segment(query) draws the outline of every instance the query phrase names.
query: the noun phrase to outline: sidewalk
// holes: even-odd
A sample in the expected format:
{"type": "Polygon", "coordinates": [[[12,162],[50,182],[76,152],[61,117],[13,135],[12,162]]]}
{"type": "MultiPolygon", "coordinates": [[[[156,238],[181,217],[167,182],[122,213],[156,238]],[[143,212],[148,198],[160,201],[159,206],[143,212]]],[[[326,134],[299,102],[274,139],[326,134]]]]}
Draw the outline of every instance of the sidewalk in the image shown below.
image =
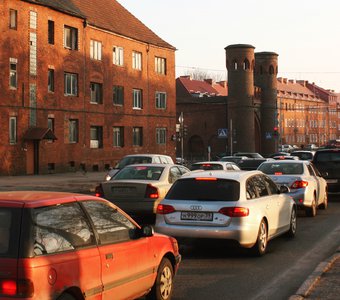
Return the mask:
{"type": "MultiPolygon", "coordinates": [[[[27,190],[62,191],[89,194],[93,194],[95,188],[98,183],[104,181],[106,172],[72,172],[68,173],[63,173],[43,175],[9,176],[0,176],[0,191],[27,190]]],[[[320,263],[317,267],[296,292],[288,300],[300,300],[304,299],[315,300],[333,300],[340,299],[340,246],[334,255],[327,260],[320,263]]]]}
{"type": "Polygon", "coordinates": [[[290,297],[289,300],[300,300],[304,299],[315,300],[333,300],[340,299],[340,246],[334,255],[327,260],[319,264],[313,272],[306,280],[297,291],[296,294],[290,297]]]}

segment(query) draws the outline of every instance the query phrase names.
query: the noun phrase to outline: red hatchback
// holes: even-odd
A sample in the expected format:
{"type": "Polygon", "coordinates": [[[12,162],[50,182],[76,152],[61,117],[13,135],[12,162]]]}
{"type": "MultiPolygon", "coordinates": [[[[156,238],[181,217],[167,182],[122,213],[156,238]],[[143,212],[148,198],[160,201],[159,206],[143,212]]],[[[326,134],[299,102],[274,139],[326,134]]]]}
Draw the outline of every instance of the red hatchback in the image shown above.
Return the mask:
{"type": "Polygon", "coordinates": [[[0,299],[37,299],[46,300],[50,299],[65,300],[96,299],[132,299],[145,295],[151,299],[170,299],[173,291],[173,277],[177,270],[181,258],[177,242],[174,238],[159,234],[154,234],[151,226],[141,227],[120,209],[111,203],[101,198],[86,195],[66,193],[22,191],[18,192],[0,192],[0,299]]]}

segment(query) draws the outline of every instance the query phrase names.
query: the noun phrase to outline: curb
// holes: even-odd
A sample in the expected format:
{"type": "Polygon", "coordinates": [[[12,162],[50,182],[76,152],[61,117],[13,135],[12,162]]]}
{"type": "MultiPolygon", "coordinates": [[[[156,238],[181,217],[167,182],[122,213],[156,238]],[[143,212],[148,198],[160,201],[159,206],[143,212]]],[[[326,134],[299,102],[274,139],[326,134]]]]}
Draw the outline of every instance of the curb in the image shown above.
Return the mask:
{"type": "Polygon", "coordinates": [[[295,294],[291,296],[288,300],[301,300],[307,298],[318,283],[322,275],[328,271],[332,266],[334,262],[338,259],[340,259],[340,248],[339,246],[335,253],[330,258],[325,261],[321,262],[315,269],[312,273],[304,282],[300,287],[295,294]]]}

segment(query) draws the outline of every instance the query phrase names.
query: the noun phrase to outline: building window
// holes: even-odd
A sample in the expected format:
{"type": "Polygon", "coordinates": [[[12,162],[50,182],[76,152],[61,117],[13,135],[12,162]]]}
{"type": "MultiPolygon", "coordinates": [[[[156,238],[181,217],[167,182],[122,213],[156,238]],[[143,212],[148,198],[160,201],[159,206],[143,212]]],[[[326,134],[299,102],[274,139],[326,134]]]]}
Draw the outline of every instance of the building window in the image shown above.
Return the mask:
{"type": "Polygon", "coordinates": [[[124,87],[122,86],[114,86],[113,89],[113,104],[116,105],[124,105],[124,87]]]}
{"type": "Polygon", "coordinates": [[[52,69],[48,69],[48,92],[54,92],[54,70],[52,69]]]}
{"type": "Polygon", "coordinates": [[[103,132],[102,127],[98,126],[91,126],[90,131],[90,148],[102,148],[103,146],[103,132]]]}
{"type": "Polygon", "coordinates": [[[155,57],[155,71],[156,73],[165,75],[166,73],[166,59],[164,58],[159,57],[155,57]]]}
{"type": "Polygon", "coordinates": [[[159,109],[166,109],[166,97],[168,95],[164,92],[156,92],[156,108],[159,109]]]}
{"type": "Polygon", "coordinates": [[[17,28],[17,10],[11,9],[9,11],[9,28],[12,29],[16,30],[17,28]]]}
{"type": "Polygon", "coordinates": [[[91,97],[90,101],[91,103],[102,104],[102,84],[100,83],[93,83],[93,81],[90,85],[91,91],[91,97]]]}
{"type": "Polygon", "coordinates": [[[133,50],[132,57],[132,68],[137,70],[141,70],[142,68],[142,53],[134,51],[133,50]]]}
{"type": "Polygon", "coordinates": [[[68,26],[65,25],[64,28],[64,47],[73,50],[78,50],[78,29],[68,26]]]}
{"type": "Polygon", "coordinates": [[[123,53],[123,48],[121,47],[115,47],[117,46],[113,47],[113,64],[120,66],[123,66],[123,61],[124,63],[123,59],[124,55],[123,56],[124,51],[123,53]]]}
{"type": "Polygon", "coordinates": [[[65,96],[77,96],[78,90],[78,76],[77,74],[69,73],[64,73],[64,92],[65,96]]]}
{"type": "Polygon", "coordinates": [[[166,128],[156,128],[156,143],[162,145],[166,144],[166,128]]]}
{"type": "Polygon", "coordinates": [[[9,141],[11,145],[16,144],[17,142],[17,118],[15,117],[10,117],[9,122],[9,141]]]}
{"type": "Polygon", "coordinates": [[[72,143],[77,143],[79,138],[79,129],[78,120],[74,119],[70,119],[69,122],[69,142],[72,143]]]}
{"type": "Polygon", "coordinates": [[[15,89],[17,88],[17,59],[13,58],[10,58],[10,67],[9,82],[10,88],[15,89]]]}
{"type": "Polygon", "coordinates": [[[50,20],[48,20],[48,43],[50,44],[54,44],[54,21],[50,20]]]}
{"type": "Polygon", "coordinates": [[[143,108],[142,103],[142,90],[138,89],[133,89],[133,109],[141,109],[143,108]]]}
{"type": "Polygon", "coordinates": [[[33,11],[30,11],[30,29],[37,29],[37,12],[33,11]]]}
{"type": "Polygon", "coordinates": [[[92,40],[90,42],[90,57],[91,59],[100,60],[102,59],[102,43],[98,41],[92,40]]]}
{"type": "Polygon", "coordinates": [[[113,130],[113,146],[116,147],[124,147],[124,127],[114,127],[113,130]]]}
{"type": "Polygon", "coordinates": [[[142,127],[134,127],[133,130],[133,146],[142,146],[143,144],[143,132],[142,127]]]}
{"type": "Polygon", "coordinates": [[[48,120],[47,125],[49,129],[53,132],[54,132],[54,118],[50,118],[49,116],[48,120]]]}

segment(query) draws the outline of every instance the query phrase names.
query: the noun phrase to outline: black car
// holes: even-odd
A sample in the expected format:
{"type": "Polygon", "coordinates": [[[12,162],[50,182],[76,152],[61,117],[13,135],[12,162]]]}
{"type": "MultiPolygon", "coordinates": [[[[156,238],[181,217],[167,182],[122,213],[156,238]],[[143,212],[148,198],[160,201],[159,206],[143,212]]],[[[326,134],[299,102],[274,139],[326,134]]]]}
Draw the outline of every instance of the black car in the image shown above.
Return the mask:
{"type": "Polygon", "coordinates": [[[329,149],[317,150],[315,153],[312,161],[317,168],[321,174],[326,180],[328,184],[328,195],[340,195],[340,148],[336,148],[334,149],[329,149]]]}

